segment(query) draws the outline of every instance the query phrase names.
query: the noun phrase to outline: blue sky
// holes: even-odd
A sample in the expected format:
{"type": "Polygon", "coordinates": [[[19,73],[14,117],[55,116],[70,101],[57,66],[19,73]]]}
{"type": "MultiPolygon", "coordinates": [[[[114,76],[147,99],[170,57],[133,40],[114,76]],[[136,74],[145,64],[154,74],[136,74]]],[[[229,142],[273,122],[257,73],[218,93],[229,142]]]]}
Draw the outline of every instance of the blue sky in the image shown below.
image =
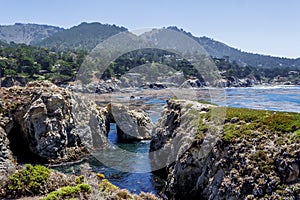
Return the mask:
{"type": "Polygon", "coordinates": [[[203,1],[199,0],[135,0],[49,0],[0,0],[1,5],[0,20],[0,24],[14,24],[15,22],[36,23],[55,25],[67,28],[78,24],[84,21],[89,22],[97,21],[97,22],[121,25],[127,28],[132,29],[160,27],[175,25],[186,30],[197,36],[206,36],[225,43],[244,51],[260,53],[283,57],[300,57],[300,1],[296,0],[210,0],[203,1]]]}

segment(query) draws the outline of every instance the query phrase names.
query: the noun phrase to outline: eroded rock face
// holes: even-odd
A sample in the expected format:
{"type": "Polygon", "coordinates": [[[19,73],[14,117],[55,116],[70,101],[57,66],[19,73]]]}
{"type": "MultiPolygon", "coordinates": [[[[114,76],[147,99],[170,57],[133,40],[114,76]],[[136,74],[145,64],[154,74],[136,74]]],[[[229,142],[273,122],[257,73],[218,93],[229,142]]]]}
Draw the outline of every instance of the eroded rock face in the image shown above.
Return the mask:
{"type": "MultiPolygon", "coordinates": [[[[42,82],[34,82],[30,83],[25,87],[14,87],[6,89],[1,88],[1,95],[2,93],[1,105],[3,109],[8,115],[12,116],[13,128],[19,127],[14,131],[19,133],[31,152],[48,162],[60,162],[68,160],[74,160],[83,155],[90,149],[101,147],[105,146],[107,131],[106,115],[105,110],[98,109],[94,102],[88,100],[82,97],[78,94],[72,93],[65,89],[60,88],[47,81],[42,82]]],[[[7,134],[15,134],[7,132],[7,134]]]]}
{"type": "Polygon", "coordinates": [[[151,139],[151,133],[154,125],[153,124],[149,116],[142,110],[132,110],[125,106],[121,104],[117,104],[113,103],[115,104],[108,104],[107,109],[110,114],[110,121],[116,123],[117,127],[117,131],[118,137],[119,139],[124,141],[137,140],[147,140],[151,139]]]}
{"type": "MultiPolygon", "coordinates": [[[[160,125],[156,130],[151,142],[151,150],[156,151],[162,148],[170,148],[173,152],[177,152],[175,156],[170,153],[165,155],[168,159],[172,156],[176,158],[174,163],[168,163],[165,170],[167,176],[166,181],[166,185],[163,191],[169,199],[260,199],[264,197],[268,199],[286,198],[295,199],[299,198],[300,190],[300,178],[299,174],[300,158],[300,144],[298,140],[292,141],[288,134],[279,135],[265,128],[263,132],[253,130],[241,138],[237,138],[232,141],[227,141],[222,138],[223,130],[222,125],[204,117],[199,119],[204,120],[201,126],[206,128],[199,127],[197,134],[198,137],[193,137],[191,144],[184,152],[174,151],[174,147],[176,136],[191,137],[192,131],[182,127],[187,123],[182,122],[184,111],[188,107],[195,111],[195,107],[177,100],[168,101],[168,105],[163,114],[160,125]],[[214,137],[213,132],[217,132],[218,137],[214,137]],[[199,135],[199,131],[204,133],[199,135]]],[[[234,126],[237,128],[246,123],[237,118],[224,120],[225,125],[234,126]]],[[[205,114],[210,111],[211,107],[207,107],[196,112],[205,114]]],[[[209,112],[207,116],[212,116],[209,112]]]]}
{"type": "MultiPolygon", "coordinates": [[[[199,116],[202,113],[206,113],[212,105],[207,105],[203,104],[193,101],[168,100],[167,105],[163,111],[161,119],[159,121],[159,125],[153,131],[150,146],[152,166],[153,169],[158,169],[164,167],[168,169],[174,161],[176,161],[192,146],[198,130],[199,116]],[[164,162],[165,166],[162,165],[164,162]]],[[[204,148],[200,151],[203,155],[205,150],[204,148]]]]}
{"type": "Polygon", "coordinates": [[[4,185],[4,182],[7,181],[7,177],[13,173],[16,169],[16,163],[13,157],[12,151],[10,150],[9,141],[6,133],[5,126],[8,130],[10,128],[8,123],[9,123],[10,120],[8,118],[4,118],[0,113],[0,122],[1,120],[0,129],[0,185],[4,185]]]}

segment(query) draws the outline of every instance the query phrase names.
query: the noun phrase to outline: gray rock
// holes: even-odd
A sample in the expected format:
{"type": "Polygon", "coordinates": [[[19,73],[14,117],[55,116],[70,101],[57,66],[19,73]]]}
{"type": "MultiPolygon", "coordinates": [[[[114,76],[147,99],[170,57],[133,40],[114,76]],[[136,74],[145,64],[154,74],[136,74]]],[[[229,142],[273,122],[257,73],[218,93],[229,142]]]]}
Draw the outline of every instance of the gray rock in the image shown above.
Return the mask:
{"type": "MultiPolygon", "coordinates": [[[[25,87],[14,87],[9,89],[12,96],[10,96],[11,99],[18,98],[14,95],[20,96],[23,100],[19,106],[14,112],[9,114],[12,116],[12,125],[21,136],[20,136],[33,154],[49,162],[61,162],[78,158],[86,154],[89,149],[104,147],[107,140],[107,132],[109,128],[107,128],[106,111],[97,107],[95,103],[80,95],[58,87],[49,82],[31,82],[25,87]]],[[[6,134],[10,134],[9,129],[6,134]]]]}
{"type": "MultiPolygon", "coordinates": [[[[13,157],[12,151],[10,150],[9,143],[10,145],[8,138],[7,139],[7,134],[3,128],[1,126],[0,129],[0,185],[5,185],[5,183],[8,179],[8,176],[15,172],[16,168],[16,162],[13,157]]],[[[1,118],[0,116],[0,120],[2,120],[1,118]]]]}
{"type": "Polygon", "coordinates": [[[153,128],[153,124],[149,116],[142,110],[131,110],[127,107],[120,104],[110,104],[106,107],[110,115],[110,120],[111,122],[115,122],[117,126],[117,131],[118,137],[119,139],[124,141],[137,140],[147,140],[151,139],[151,133],[153,128]]]}

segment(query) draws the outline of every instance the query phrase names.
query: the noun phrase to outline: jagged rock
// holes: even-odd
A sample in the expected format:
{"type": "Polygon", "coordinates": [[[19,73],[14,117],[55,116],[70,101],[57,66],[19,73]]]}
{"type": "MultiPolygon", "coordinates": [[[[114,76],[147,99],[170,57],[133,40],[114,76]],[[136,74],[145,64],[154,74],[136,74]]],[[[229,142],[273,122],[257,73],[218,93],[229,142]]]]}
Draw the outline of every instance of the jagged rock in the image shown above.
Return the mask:
{"type": "Polygon", "coordinates": [[[73,91],[85,93],[94,93],[101,94],[115,92],[120,91],[120,81],[116,79],[111,79],[113,80],[107,80],[105,81],[101,80],[93,82],[83,85],[74,85],[68,86],[69,89],[73,91]]]}
{"type": "MultiPolygon", "coordinates": [[[[300,145],[299,140],[290,140],[290,135],[286,133],[280,135],[275,132],[272,132],[266,127],[249,132],[243,137],[235,139],[231,142],[222,139],[223,130],[222,123],[213,120],[220,112],[212,118],[198,117],[198,119],[205,119],[199,129],[203,131],[202,137],[197,137],[193,136],[193,130],[186,129],[194,123],[185,123],[183,115],[189,111],[189,113],[201,113],[200,109],[196,109],[195,105],[191,106],[189,101],[181,100],[170,100],[163,113],[159,125],[155,130],[154,134],[151,141],[150,149],[153,153],[153,159],[152,163],[156,168],[161,161],[166,162],[166,166],[162,173],[166,176],[166,184],[163,190],[168,199],[208,199],[212,199],[216,200],[223,199],[275,199],[279,198],[288,199],[298,199],[300,191],[300,175],[299,171],[300,167],[300,145]],[[192,138],[184,143],[178,143],[185,138],[192,138]],[[184,151],[180,151],[178,146],[187,146],[184,151]],[[169,149],[168,153],[162,154],[160,150],[169,149]],[[206,126],[210,126],[205,130],[200,128],[206,126]],[[177,136],[182,136],[179,141],[177,136]],[[190,145],[186,144],[190,141],[190,145]]],[[[230,118],[223,121],[229,126],[236,126],[237,131],[242,125],[249,126],[250,122],[245,123],[242,119],[234,118],[230,118]]],[[[212,112],[207,116],[213,116],[212,112]]]]}
{"type": "Polygon", "coordinates": [[[187,80],[183,83],[182,84],[180,87],[185,88],[194,88],[196,87],[197,88],[206,86],[204,85],[206,84],[202,82],[198,79],[191,79],[187,80]]]}
{"type": "Polygon", "coordinates": [[[239,119],[238,117],[232,117],[234,118],[230,119],[230,123],[236,123],[240,120],[239,119]]]}
{"type": "Polygon", "coordinates": [[[198,130],[198,125],[199,113],[206,113],[212,105],[206,105],[193,101],[186,101],[168,100],[167,105],[162,112],[162,116],[159,121],[158,127],[153,129],[152,138],[150,144],[150,150],[152,153],[151,155],[150,153],[152,168],[156,170],[163,170],[162,167],[167,167],[176,160],[188,149],[193,145],[193,139],[196,135],[198,130]]]}
{"type": "MultiPolygon", "coordinates": [[[[23,140],[23,146],[19,148],[25,147],[38,158],[48,162],[61,162],[67,160],[74,160],[86,154],[88,149],[103,147],[107,140],[106,136],[108,130],[105,110],[98,109],[95,103],[75,93],[72,93],[66,89],[60,88],[47,81],[42,82],[29,82],[26,87],[14,87],[7,89],[1,88],[1,93],[5,95],[6,100],[0,102],[3,109],[12,117],[13,131],[7,132],[8,136],[15,134],[12,140],[23,140]],[[12,101],[13,106],[5,102],[12,101]]],[[[22,151],[20,148],[18,151],[22,151]]]]}
{"type": "MultiPolygon", "coordinates": [[[[10,149],[9,145],[9,141],[7,137],[6,131],[1,127],[0,128],[0,185],[4,185],[5,181],[7,181],[7,177],[13,173],[16,169],[16,163],[13,157],[13,155],[10,149]]],[[[2,121],[2,119],[0,116],[0,120],[2,121]]]]}
{"type": "Polygon", "coordinates": [[[151,139],[151,132],[153,128],[153,124],[151,120],[147,114],[142,110],[131,110],[127,107],[123,105],[119,104],[110,104],[107,106],[107,110],[110,114],[110,122],[115,123],[116,123],[117,127],[117,131],[118,137],[119,139],[124,141],[137,140],[147,140],[151,139]]]}

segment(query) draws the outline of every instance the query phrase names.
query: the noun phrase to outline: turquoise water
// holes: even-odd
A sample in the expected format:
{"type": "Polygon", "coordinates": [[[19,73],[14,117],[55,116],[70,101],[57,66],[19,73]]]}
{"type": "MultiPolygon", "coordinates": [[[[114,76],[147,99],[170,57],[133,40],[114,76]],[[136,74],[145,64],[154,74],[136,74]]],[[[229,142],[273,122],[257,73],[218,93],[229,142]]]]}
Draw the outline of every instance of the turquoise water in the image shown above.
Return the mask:
{"type": "MultiPolygon", "coordinates": [[[[92,156],[88,158],[85,162],[89,163],[90,166],[94,172],[99,173],[103,173],[108,180],[120,188],[124,188],[134,193],[138,194],[143,191],[144,192],[149,192],[153,193],[157,195],[163,183],[163,181],[157,176],[152,173],[150,163],[138,163],[140,159],[139,159],[138,155],[132,157],[120,158],[120,156],[110,156],[111,161],[121,165],[123,164],[127,166],[130,165],[138,171],[150,171],[146,173],[133,173],[120,171],[104,165],[98,160],[92,156]],[[140,169],[136,169],[136,167],[140,167],[140,169]]],[[[147,156],[150,148],[150,141],[144,141],[125,143],[119,142],[117,137],[116,128],[116,124],[111,124],[110,131],[108,135],[108,139],[110,143],[119,147],[127,151],[141,153],[146,153],[143,155],[147,156]]],[[[144,105],[148,105],[146,111],[149,115],[151,119],[154,123],[157,122],[160,117],[161,110],[166,103],[165,99],[156,98],[154,99],[150,98],[146,98],[142,100],[144,105]]],[[[68,173],[74,173],[79,172],[79,167],[81,163],[78,163],[70,166],[58,167],[54,169],[68,173]]]]}
{"type": "MultiPolygon", "coordinates": [[[[131,165],[135,169],[141,171],[150,171],[146,173],[136,173],[124,172],[107,167],[103,165],[98,161],[94,159],[94,162],[90,163],[94,171],[98,173],[102,173],[114,184],[121,188],[125,188],[132,192],[136,193],[145,192],[151,192],[157,194],[158,188],[161,186],[162,182],[159,177],[151,173],[151,169],[150,162],[148,163],[138,164],[139,160],[138,154],[137,156],[123,158],[115,157],[117,158],[112,157],[112,159],[116,159],[119,165],[127,165],[125,166],[131,165]],[[140,169],[136,169],[137,166],[140,169]]],[[[142,141],[138,142],[122,143],[118,141],[117,136],[115,124],[111,124],[111,130],[108,136],[109,142],[127,151],[133,152],[144,153],[146,157],[149,151],[150,141],[142,141]]]]}

